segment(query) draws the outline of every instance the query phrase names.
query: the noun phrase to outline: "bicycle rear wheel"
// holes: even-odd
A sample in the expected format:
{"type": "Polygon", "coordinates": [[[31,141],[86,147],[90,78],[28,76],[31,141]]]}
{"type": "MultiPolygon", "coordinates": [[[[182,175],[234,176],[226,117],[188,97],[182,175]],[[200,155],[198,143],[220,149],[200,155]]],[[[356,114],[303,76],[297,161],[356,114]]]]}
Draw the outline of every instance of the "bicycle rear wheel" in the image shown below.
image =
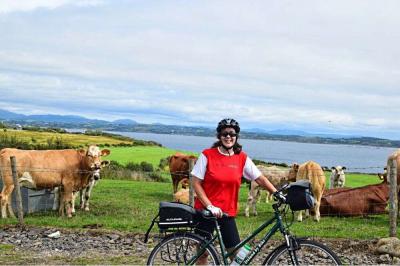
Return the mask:
{"type": "MultiPolygon", "coordinates": [[[[197,254],[201,245],[204,245],[204,239],[197,235],[192,233],[183,232],[179,232],[171,235],[163,239],[152,251],[147,261],[147,265],[187,265],[197,254]]],[[[219,265],[220,263],[217,253],[213,245],[209,245],[206,249],[204,253],[207,257],[206,265],[219,265]]]]}
{"type": "Polygon", "coordinates": [[[295,264],[300,265],[341,265],[341,262],[337,255],[327,247],[317,242],[311,240],[301,239],[297,240],[298,245],[298,249],[293,252],[295,256],[294,255],[291,259],[289,251],[285,243],[276,249],[268,256],[264,262],[264,265],[291,265],[295,264]],[[294,256],[298,261],[294,263],[292,262],[294,256]]]}

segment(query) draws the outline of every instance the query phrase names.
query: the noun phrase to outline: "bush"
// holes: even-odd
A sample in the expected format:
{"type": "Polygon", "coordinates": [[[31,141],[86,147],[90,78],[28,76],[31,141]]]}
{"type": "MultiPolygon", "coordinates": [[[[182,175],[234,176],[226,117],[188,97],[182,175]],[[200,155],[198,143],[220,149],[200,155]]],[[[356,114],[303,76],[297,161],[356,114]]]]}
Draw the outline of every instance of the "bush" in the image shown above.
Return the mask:
{"type": "Polygon", "coordinates": [[[153,165],[151,163],[145,162],[144,161],[140,163],[140,167],[142,171],[147,172],[153,172],[154,170],[153,165]]]}

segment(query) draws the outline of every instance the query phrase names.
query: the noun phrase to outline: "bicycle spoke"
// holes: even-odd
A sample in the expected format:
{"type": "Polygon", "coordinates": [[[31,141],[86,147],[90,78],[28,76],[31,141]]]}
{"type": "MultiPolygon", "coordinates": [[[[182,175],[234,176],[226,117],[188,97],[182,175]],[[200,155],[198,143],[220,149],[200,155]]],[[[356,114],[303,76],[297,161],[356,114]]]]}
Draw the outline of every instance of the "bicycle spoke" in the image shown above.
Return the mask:
{"type": "Polygon", "coordinates": [[[340,261],[334,253],[328,248],[318,243],[311,241],[304,240],[299,242],[300,247],[292,253],[284,246],[277,250],[265,264],[272,265],[293,265],[293,259],[298,261],[294,264],[303,265],[336,265],[340,264],[340,261]]]}

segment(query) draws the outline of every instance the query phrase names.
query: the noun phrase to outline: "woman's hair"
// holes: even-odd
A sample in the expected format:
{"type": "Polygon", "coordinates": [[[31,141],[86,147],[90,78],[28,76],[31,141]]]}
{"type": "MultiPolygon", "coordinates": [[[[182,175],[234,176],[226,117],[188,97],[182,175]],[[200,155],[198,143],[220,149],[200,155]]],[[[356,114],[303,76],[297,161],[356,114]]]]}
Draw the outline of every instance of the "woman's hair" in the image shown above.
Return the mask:
{"type": "MultiPolygon", "coordinates": [[[[235,154],[239,154],[242,150],[242,145],[238,143],[237,139],[235,143],[233,146],[234,155],[235,154]]],[[[218,134],[217,137],[218,137],[218,141],[214,142],[212,146],[211,147],[211,148],[215,148],[218,147],[223,146],[222,143],[222,141],[220,139],[220,134],[218,134]]],[[[237,138],[239,137],[237,134],[237,138]]]]}

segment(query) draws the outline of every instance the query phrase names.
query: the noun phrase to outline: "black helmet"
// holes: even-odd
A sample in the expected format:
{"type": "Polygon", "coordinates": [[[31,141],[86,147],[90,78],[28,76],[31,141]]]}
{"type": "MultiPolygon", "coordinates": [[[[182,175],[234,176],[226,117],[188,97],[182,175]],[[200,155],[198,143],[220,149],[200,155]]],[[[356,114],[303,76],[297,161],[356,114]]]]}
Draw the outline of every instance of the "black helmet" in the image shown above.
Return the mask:
{"type": "Polygon", "coordinates": [[[217,128],[216,129],[219,134],[222,130],[222,129],[230,127],[235,129],[236,133],[238,133],[240,132],[240,128],[239,124],[236,120],[229,118],[225,118],[227,119],[222,119],[218,124],[217,128]]]}

